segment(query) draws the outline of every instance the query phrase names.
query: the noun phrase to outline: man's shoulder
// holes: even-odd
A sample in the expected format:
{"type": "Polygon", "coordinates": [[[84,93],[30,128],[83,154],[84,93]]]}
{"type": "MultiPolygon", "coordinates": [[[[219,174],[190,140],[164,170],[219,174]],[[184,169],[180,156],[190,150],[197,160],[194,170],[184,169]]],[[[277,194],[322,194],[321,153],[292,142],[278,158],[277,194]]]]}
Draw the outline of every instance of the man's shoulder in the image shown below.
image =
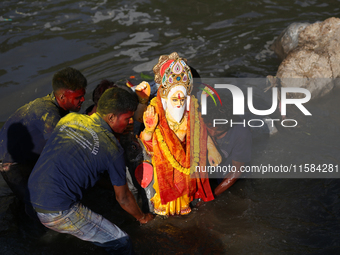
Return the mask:
{"type": "Polygon", "coordinates": [[[66,115],[67,116],[62,117],[58,123],[58,126],[72,126],[72,127],[77,129],[80,128],[84,128],[89,130],[94,128],[96,127],[90,117],[90,116],[84,114],[73,112],[71,112],[66,115]]]}
{"type": "Polygon", "coordinates": [[[85,114],[73,112],[71,112],[64,117],[59,121],[58,126],[64,125],[66,126],[70,126],[77,129],[78,128],[88,132],[91,136],[95,135],[106,138],[107,140],[107,137],[114,138],[114,136],[111,131],[110,133],[104,125],[103,121],[100,120],[98,116],[93,115],[89,116],[85,114]]]}
{"type": "Polygon", "coordinates": [[[58,114],[59,116],[59,107],[50,95],[48,95],[43,97],[35,99],[22,107],[20,109],[27,114],[35,115],[40,116],[40,115],[53,114],[58,114]]]}
{"type": "Polygon", "coordinates": [[[219,143],[223,143],[234,144],[238,143],[241,140],[247,140],[251,141],[252,137],[252,134],[250,129],[248,126],[244,126],[240,124],[241,125],[235,125],[230,128],[225,136],[220,139],[219,138],[219,143]]]}
{"type": "Polygon", "coordinates": [[[50,113],[54,114],[59,115],[59,113],[58,106],[52,101],[51,97],[47,96],[39,98],[38,98],[24,105],[19,108],[10,116],[6,122],[15,122],[19,121],[21,122],[25,122],[25,118],[26,119],[31,121],[39,119],[43,116],[47,116],[50,113]]]}
{"type": "Polygon", "coordinates": [[[41,97],[35,99],[29,102],[27,105],[29,104],[33,105],[40,104],[54,104],[55,106],[55,102],[54,102],[52,94],[48,94],[48,95],[41,97]]]}
{"type": "Polygon", "coordinates": [[[91,146],[93,154],[102,156],[106,155],[111,158],[116,158],[122,155],[124,151],[112,132],[109,132],[101,120],[99,116],[89,116],[84,114],[71,112],[60,120],[56,128],[58,133],[57,135],[59,138],[65,139],[65,134],[68,134],[68,139],[70,139],[77,143],[85,141],[86,145],[86,147],[91,146]],[[87,141],[91,143],[86,142],[87,141]]]}
{"type": "Polygon", "coordinates": [[[228,133],[229,131],[230,133],[230,131],[236,134],[251,134],[251,131],[249,127],[245,125],[245,126],[241,124],[237,124],[233,126],[229,129],[228,133]]]}

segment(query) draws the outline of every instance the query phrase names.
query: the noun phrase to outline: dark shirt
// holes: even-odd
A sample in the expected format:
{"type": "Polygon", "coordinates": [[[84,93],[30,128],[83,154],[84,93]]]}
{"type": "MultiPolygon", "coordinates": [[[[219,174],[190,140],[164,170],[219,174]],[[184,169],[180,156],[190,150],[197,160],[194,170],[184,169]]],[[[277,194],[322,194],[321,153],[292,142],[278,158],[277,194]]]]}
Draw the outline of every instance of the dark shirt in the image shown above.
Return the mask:
{"type": "Polygon", "coordinates": [[[108,170],[112,185],[119,186],[125,185],[126,181],[126,170],[124,158],[124,151],[112,132],[110,127],[96,112],[90,116],[76,113],[71,113],[60,120],[58,124],[47,143],[29,178],[28,186],[31,204],[35,207],[46,210],[55,211],[67,210],[75,203],[81,200],[84,190],[95,185],[104,171],[108,170]]]}
{"type": "Polygon", "coordinates": [[[12,115],[8,119],[0,131],[0,159],[5,163],[34,163],[38,158],[45,144],[61,117],[65,116],[70,111],[66,111],[60,108],[52,92],[51,94],[44,97],[39,98],[21,107],[12,115]]]}
{"type": "MultiPolygon", "coordinates": [[[[222,162],[218,165],[222,166],[232,166],[232,160],[239,162],[245,163],[245,165],[249,164],[251,157],[252,138],[252,134],[249,127],[244,127],[241,125],[235,125],[230,128],[225,136],[217,140],[216,143],[222,157],[222,162]]],[[[225,172],[224,171],[223,176],[219,175],[219,179],[229,172],[225,172]]]]}

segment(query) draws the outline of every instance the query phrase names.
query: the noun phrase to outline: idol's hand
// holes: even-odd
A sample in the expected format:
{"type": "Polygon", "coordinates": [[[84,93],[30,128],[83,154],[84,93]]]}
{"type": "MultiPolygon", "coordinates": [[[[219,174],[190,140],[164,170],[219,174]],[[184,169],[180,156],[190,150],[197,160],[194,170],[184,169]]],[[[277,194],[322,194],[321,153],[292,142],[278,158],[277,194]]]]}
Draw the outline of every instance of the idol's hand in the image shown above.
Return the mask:
{"type": "Polygon", "coordinates": [[[153,106],[149,105],[143,115],[143,120],[145,127],[145,131],[147,132],[151,132],[153,133],[158,123],[158,115],[159,114],[155,113],[155,110],[153,106]]]}
{"type": "Polygon", "coordinates": [[[212,140],[210,136],[208,136],[207,146],[208,152],[208,160],[210,165],[213,166],[217,166],[222,162],[222,158],[215,145],[212,140]]]}

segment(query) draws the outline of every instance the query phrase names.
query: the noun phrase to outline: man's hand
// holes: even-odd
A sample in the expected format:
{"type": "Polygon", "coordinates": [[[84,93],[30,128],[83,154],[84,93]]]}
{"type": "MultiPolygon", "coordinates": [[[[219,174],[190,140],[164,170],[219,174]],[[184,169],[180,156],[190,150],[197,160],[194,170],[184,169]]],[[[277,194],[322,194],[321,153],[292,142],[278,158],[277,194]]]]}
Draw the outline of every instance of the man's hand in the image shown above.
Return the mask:
{"type": "Polygon", "coordinates": [[[122,186],[114,186],[115,194],[116,194],[116,198],[118,202],[125,211],[126,211],[138,220],[141,224],[145,224],[154,218],[154,216],[150,213],[146,214],[142,213],[142,212],[137,204],[137,203],[131,192],[128,188],[127,184],[126,184],[122,186]]]}
{"type": "Polygon", "coordinates": [[[150,86],[148,82],[143,81],[143,82],[138,85],[135,89],[135,91],[138,97],[140,103],[143,104],[147,104],[148,101],[150,96],[151,90],[150,86]]]}
{"type": "Polygon", "coordinates": [[[144,214],[144,216],[140,219],[137,220],[142,224],[145,224],[152,220],[153,218],[154,220],[155,215],[154,215],[151,213],[146,213],[148,214],[144,214]]]}
{"type": "Polygon", "coordinates": [[[209,164],[212,166],[217,166],[222,162],[222,158],[215,145],[212,140],[210,136],[208,136],[207,142],[208,158],[209,164]]]}

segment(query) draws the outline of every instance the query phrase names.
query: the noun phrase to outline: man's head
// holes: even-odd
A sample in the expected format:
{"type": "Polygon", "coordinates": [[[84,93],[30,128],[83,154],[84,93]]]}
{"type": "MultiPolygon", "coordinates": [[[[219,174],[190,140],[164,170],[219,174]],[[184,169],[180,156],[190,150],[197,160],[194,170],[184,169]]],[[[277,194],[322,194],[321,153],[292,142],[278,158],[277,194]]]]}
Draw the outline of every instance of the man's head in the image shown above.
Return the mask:
{"type": "Polygon", "coordinates": [[[233,103],[231,95],[224,95],[222,96],[223,100],[223,105],[218,105],[216,106],[213,101],[209,96],[207,99],[207,113],[206,115],[202,115],[202,117],[207,127],[207,129],[209,133],[212,137],[216,137],[219,138],[219,136],[224,134],[229,130],[230,126],[231,119],[234,121],[238,120],[238,116],[233,116],[233,103]],[[223,119],[228,121],[228,123],[224,124],[218,124],[213,127],[214,119],[223,119]]]}
{"type": "Polygon", "coordinates": [[[59,106],[65,110],[73,111],[78,112],[80,109],[82,104],[85,100],[84,96],[86,91],[87,82],[86,78],[82,75],[80,71],[70,67],[68,67],[61,70],[54,74],[52,82],[53,91],[59,106]]]}
{"type": "Polygon", "coordinates": [[[125,129],[130,122],[133,115],[136,110],[138,105],[138,101],[135,95],[122,88],[114,87],[113,88],[107,89],[99,99],[98,104],[97,112],[109,125],[114,132],[119,133],[123,133],[125,129]]]}
{"type": "Polygon", "coordinates": [[[110,81],[105,79],[100,82],[93,91],[92,98],[95,105],[98,105],[98,102],[103,93],[108,89],[116,86],[114,82],[110,81]]]}

